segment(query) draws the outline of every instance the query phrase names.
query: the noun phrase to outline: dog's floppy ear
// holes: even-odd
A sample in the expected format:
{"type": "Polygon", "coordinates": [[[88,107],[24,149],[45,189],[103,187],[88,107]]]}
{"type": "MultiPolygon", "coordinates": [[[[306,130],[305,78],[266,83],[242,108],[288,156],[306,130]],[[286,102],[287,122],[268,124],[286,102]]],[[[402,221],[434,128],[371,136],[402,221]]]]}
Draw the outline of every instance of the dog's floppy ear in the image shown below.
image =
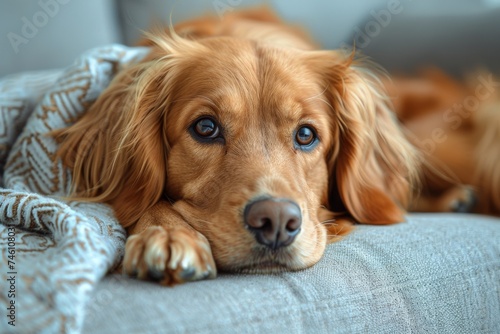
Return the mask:
{"type": "Polygon", "coordinates": [[[164,95],[159,93],[162,89],[159,78],[155,78],[153,70],[144,64],[135,65],[118,74],[107,89],[99,97],[80,120],[72,126],[57,133],[56,137],[61,143],[58,151],[65,165],[73,169],[73,198],[77,199],[112,203],[116,216],[125,227],[135,222],[146,209],[160,198],[165,183],[167,144],[164,137],[163,126],[166,115],[159,97],[164,95]]]}
{"type": "MultiPolygon", "coordinates": [[[[418,159],[416,151],[404,136],[393,114],[380,82],[374,74],[368,70],[366,65],[349,57],[345,57],[339,52],[326,52],[321,55],[323,62],[323,74],[326,78],[328,101],[332,108],[331,124],[334,141],[328,159],[330,174],[330,200],[340,197],[343,205],[358,222],[374,224],[388,224],[402,221],[410,196],[415,179],[418,159]],[[330,60],[325,60],[325,55],[330,60]]],[[[339,203],[329,203],[333,209],[339,203]]]]}
{"type": "Polygon", "coordinates": [[[162,195],[166,181],[168,145],[165,132],[167,112],[170,106],[176,74],[176,64],[178,60],[172,52],[168,35],[161,38],[148,58],[121,71],[113,80],[109,86],[92,105],[82,118],[69,128],[57,131],[53,134],[60,143],[58,152],[65,165],[73,169],[73,199],[111,203],[117,217],[123,226],[127,227],[133,224],[142,216],[144,212],[158,201],[162,195]]]}

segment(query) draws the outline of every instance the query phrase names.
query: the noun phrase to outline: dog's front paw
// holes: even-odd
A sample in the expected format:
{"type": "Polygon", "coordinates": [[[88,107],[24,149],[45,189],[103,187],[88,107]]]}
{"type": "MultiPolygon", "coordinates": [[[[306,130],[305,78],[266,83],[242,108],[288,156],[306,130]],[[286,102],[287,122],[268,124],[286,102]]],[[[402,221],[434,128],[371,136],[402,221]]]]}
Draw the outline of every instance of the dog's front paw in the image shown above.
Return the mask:
{"type": "Polygon", "coordinates": [[[136,276],[141,279],[159,280],[161,284],[168,285],[216,277],[216,267],[208,240],[201,234],[186,227],[165,228],[158,226],[152,226],[138,234],[130,236],[127,240],[123,265],[124,272],[131,276],[136,276]]]}

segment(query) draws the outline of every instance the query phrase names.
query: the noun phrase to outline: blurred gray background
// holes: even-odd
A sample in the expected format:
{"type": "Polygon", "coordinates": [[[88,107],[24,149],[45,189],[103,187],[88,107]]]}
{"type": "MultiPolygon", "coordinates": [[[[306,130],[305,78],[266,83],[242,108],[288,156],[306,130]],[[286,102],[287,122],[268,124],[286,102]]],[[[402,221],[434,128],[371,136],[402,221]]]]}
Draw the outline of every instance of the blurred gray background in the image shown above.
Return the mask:
{"type": "Polygon", "coordinates": [[[168,22],[170,14],[174,23],[209,11],[223,16],[226,12],[264,3],[274,8],[282,17],[309,30],[314,38],[326,48],[331,49],[352,45],[354,40],[358,48],[391,71],[411,71],[427,65],[438,66],[451,73],[459,74],[480,68],[500,73],[500,0],[362,0],[340,1],[269,0],[265,1],[248,0],[28,0],[2,0],[0,4],[0,77],[16,72],[66,67],[71,64],[78,55],[91,48],[112,43],[134,44],[140,36],[140,29],[147,29],[154,22],[168,22]]]}

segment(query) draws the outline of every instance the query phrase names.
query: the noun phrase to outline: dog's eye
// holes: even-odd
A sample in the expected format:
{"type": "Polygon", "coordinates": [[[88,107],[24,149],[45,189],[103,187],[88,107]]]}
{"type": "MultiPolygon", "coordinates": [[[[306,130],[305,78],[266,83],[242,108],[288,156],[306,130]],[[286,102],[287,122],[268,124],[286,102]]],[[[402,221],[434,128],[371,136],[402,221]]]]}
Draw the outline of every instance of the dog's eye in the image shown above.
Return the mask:
{"type": "Polygon", "coordinates": [[[302,126],[296,131],[295,138],[296,145],[297,145],[299,149],[308,150],[308,149],[312,149],[314,145],[317,141],[317,136],[315,131],[312,127],[308,126],[302,126]]]}
{"type": "Polygon", "coordinates": [[[217,136],[219,132],[219,128],[218,127],[214,121],[208,118],[204,118],[197,121],[195,125],[195,130],[197,135],[201,137],[208,138],[212,138],[217,136]]]}
{"type": "Polygon", "coordinates": [[[202,141],[212,141],[218,139],[222,139],[221,134],[220,128],[216,121],[211,118],[207,117],[203,117],[195,121],[191,127],[190,131],[195,138],[202,141]]]}

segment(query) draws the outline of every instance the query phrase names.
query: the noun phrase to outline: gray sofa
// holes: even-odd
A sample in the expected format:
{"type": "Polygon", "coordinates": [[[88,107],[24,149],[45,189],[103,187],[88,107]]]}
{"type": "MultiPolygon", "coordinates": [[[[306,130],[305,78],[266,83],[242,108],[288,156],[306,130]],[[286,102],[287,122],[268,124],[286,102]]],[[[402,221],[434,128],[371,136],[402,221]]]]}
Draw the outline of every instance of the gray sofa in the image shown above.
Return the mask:
{"type": "MultiPolygon", "coordinates": [[[[358,226],[352,235],[328,247],[324,258],[314,267],[300,272],[269,275],[221,274],[217,279],[168,288],[111,274],[98,284],[87,304],[83,332],[88,333],[408,333],[500,333],[500,218],[472,215],[435,214],[410,214],[407,222],[392,226],[358,226]]],[[[499,72],[500,42],[500,11],[498,1],[460,0],[435,2],[429,1],[402,1],[386,25],[379,13],[392,8],[394,1],[368,0],[353,2],[315,2],[275,0],[269,2],[287,19],[305,26],[327,48],[336,48],[367,36],[361,49],[390,70],[413,70],[425,64],[437,65],[457,74],[472,70],[480,66],[499,72]],[[366,30],[370,22],[377,22],[381,28],[370,32],[366,30]]],[[[43,25],[27,37],[23,35],[23,26],[45,8],[38,2],[0,2],[0,30],[2,37],[14,33],[26,39],[26,43],[13,44],[12,39],[4,38],[0,41],[0,76],[21,71],[66,67],[81,53],[92,47],[112,43],[134,43],[139,29],[146,28],[154,19],[167,18],[172,11],[174,22],[215,8],[214,4],[221,2],[234,9],[259,2],[234,0],[206,1],[128,0],[118,1],[61,1],[43,25]]]]}
{"type": "Polygon", "coordinates": [[[328,247],[324,258],[314,267],[300,272],[271,275],[234,275],[224,274],[212,281],[205,281],[168,288],[115,275],[109,276],[98,285],[88,305],[84,333],[396,333],[500,333],[500,219],[471,215],[419,214],[409,216],[406,223],[390,226],[359,226],[352,235],[328,247]]]}

